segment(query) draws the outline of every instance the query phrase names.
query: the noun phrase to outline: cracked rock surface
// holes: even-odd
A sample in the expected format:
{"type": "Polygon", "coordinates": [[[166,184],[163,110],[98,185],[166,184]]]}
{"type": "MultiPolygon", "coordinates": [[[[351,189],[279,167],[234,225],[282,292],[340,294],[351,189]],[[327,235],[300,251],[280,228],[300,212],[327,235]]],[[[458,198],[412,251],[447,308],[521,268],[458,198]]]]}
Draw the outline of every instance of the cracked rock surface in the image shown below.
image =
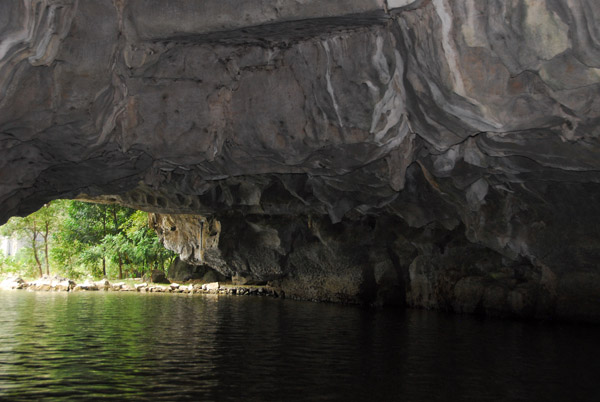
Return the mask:
{"type": "Polygon", "coordinates": [[[0,3],[0,220],[31,212],[52,198],[78,198],[120,203],[153,212],[153,224],[167,245],[192,264],[208,264],[227,276],[241,275],[280,286],[287,294],[304,299],[407,305],[465,312],[600,321],[600,5],[594,0],[510,0],[506,1],[446,0],[346,0],[326,3],[314,0],[221,0],[131,1],[20,0],[0,3]]]}

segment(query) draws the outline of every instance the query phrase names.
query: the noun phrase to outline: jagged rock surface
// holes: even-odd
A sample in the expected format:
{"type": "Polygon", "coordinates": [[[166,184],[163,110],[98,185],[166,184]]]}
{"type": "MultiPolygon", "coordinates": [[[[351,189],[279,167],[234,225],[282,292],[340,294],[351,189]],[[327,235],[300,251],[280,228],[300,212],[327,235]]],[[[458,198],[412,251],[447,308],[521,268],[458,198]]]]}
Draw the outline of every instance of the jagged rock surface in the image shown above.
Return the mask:
{"type": "Polygon", "coordinates": [[[171,281],[178,282],[185,282],[193,280],[197,280],[208,283],[223,281],[226,281],[227,278],[218,272],[206,265],[194,265],[186,263],[179,258],[176,258],[174,262],[169,267],[168,272],[168,276],[171,281]]]}
{"type": "Polygon", "coordinates": [[[25,0],[0,3],[0,220],[30,212],[52,198],[71,197],[116,202],[158,213],[156,226],[165,237],[165,243],[192,263],[209,263],[225,275],[239,274],[280,283],[292,294],[305,298],[383,303],[394,301],[416,306],[464,311],[600,320],[600,141],[600,7],[595,0],[544,0],[476,1],[424,0],[264,1],[170,1],[168,6],[152,0],[113,1],[25,0]]]}

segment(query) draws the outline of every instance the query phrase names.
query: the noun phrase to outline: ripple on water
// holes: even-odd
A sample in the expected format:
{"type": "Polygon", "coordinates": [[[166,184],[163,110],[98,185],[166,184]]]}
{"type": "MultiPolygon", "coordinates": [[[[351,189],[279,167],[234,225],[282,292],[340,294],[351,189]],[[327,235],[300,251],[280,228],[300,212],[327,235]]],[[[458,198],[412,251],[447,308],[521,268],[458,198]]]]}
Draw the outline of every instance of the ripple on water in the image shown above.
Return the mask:
{"type": "Polygon", "coordinates": [[[0,304],[6,308],[0,316],[0,400],[87,400],[91,399],[296,401],[319,400],[383,400],[420,401],[443,400],[591,400],[597,397],[599,389],[596,376],[600,369],[599,328],[479,319],[420,311],[378,311],[345,306],[298,302],[255,297],[177,297],[99,292],[66,294],[19,292],[0,292],[0,304]]]}

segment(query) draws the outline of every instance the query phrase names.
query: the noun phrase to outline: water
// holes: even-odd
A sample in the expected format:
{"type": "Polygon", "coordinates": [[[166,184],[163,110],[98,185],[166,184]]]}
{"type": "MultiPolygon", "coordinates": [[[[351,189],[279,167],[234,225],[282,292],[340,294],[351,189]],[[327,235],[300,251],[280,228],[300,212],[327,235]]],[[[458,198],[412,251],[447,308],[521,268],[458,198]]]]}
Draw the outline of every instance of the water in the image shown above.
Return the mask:
{"type": "Polygon", "coordinates": [[[534,401],[591,401],[600,398],[600,327],[543,324],[485,319],[420,311],[380,311],[344,306],[290,301],[256,297],[171,295],[115,293],[54,293],[6,291],[0,293],[0,400],[173,400],[300,401],[350,400],[379,401],[519,400],[534,401]]]}

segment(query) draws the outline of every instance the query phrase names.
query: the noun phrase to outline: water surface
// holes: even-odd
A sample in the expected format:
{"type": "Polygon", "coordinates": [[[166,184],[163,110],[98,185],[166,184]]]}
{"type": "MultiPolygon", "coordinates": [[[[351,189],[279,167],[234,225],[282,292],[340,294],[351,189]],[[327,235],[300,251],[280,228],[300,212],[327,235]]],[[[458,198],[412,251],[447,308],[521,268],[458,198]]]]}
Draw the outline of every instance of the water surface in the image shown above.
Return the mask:
{"type": "Polygon", "coordinates": [[[53,293],[18,291],[0,291],[0,400],[118,400],[299,401],[352,400],[377,401],[438,401],[461,400],[484,401],[590,401],[600,399],[600,327],[564,325],[484,319],[422,311],[380,311],[355,307],[253,297],[111,293],[53,293]]]}

